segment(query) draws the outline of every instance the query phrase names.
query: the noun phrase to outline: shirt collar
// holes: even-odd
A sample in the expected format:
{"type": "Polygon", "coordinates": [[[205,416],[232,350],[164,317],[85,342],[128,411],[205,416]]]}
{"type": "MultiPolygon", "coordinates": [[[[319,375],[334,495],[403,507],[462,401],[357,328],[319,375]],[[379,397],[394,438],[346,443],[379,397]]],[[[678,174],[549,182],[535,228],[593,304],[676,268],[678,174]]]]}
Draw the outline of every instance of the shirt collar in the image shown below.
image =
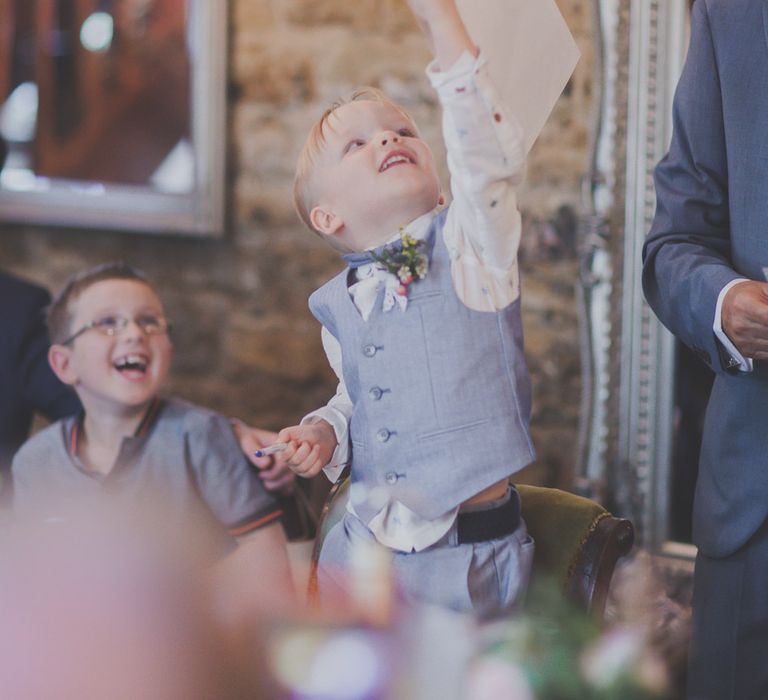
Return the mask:
{"type": "MultiPolygon", "coordinates": [[[[150,404],[136,429],[132,438],[145,438],[155,423],[162,404],[162,400],[156,396],[150,404]]],[[[76,418],[72,421],[69,437],[69,447],[70,455],[74,457],[78,457],[79,451],[79,446],[85,414],[82,410],[76,418]]]]}
{"type": "MultiPolygon", "coordinates": [[[[402,227],[404,231],[417,240],[423,240],[427,237],[433,220],[438,213],[438,208],[431,211],[418,217],[402,227]]],[[[386,241],[386,246],[399,240],[401,235],[399,231],[386,241]]],[[[366,250],[375,250],[374,246],[366,250]]]]}

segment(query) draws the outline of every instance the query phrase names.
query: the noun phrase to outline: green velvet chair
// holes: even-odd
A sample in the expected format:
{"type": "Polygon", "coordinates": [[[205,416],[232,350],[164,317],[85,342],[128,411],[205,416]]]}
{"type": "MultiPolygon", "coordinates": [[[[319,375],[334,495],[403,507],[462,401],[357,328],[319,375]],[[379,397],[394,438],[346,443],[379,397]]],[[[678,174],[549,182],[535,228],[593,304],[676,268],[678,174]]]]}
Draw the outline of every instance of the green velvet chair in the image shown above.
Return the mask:
{"type": "MultiPolygon", "coordinates": [[[[524,485],[517,485],[521,498],[523,516],[536,545],[531,584],[533,590],[552,581],[576,607],[602,620],[611,579],[618,559],[630,552],[634,539],[634,530],[630,521],[614,517],[598,503],[583,497],[557,489],[524,485]]],[[[310,601],[317,598],[317,563],[323,540],[331,528],[344,516],[350,480],[343,476],[332,488],[322,510],[312,555],[309,585],[310,601]]]]}
{"type": "Polygon", "coordinates": [[[618,559],[629,553],[634,541],[634,528],[629,520],[616,518],[595,501],[558,489],[524,485],[516,485],[521,497],[522,513],[531,535],[536,543],[531,584],[532,588],[545,581],[553,581],[571,603],[602,621],[611,580],[618,559]]]}

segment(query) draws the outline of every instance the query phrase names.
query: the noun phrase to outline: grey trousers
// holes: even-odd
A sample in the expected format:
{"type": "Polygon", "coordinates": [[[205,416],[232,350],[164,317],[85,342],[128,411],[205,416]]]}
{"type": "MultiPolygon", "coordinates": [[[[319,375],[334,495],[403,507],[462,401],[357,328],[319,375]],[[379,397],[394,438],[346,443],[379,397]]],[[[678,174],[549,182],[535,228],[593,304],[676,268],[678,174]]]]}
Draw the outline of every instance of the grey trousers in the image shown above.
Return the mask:
{"type": "Polygon", "coordinates": [[[741,549],[728,557],[715,559],[698,554],[694,576],[693,629],[689,658],[688,699],[693,700],[765,700],[768,696],[768,522],[766,522],[741,549]]]}
{"type": "MultiPolygon", "coordinates": [[[[419,552],[406,553],[393,550],[393,570],[395,581],[404,600],[410,604],[428,603],[463,612],[471,612],[485,618],[510,611],[521,602],[529,579],[535,545],[522,519],[516,531],[505,537],[474,544],[457,544],[456,522],[442,539],[430,547],[419,552]]],[[[374,535],[361,520],[347,511],[344,518],[331,529],[324,542],[319,558],[318,579],[320,597],[344,587],[347,563],[352,542],[358,537],[366,541],[375,541],[374,535]]],[[[491,508],[498,503],[486,504],[491,508]]]]}

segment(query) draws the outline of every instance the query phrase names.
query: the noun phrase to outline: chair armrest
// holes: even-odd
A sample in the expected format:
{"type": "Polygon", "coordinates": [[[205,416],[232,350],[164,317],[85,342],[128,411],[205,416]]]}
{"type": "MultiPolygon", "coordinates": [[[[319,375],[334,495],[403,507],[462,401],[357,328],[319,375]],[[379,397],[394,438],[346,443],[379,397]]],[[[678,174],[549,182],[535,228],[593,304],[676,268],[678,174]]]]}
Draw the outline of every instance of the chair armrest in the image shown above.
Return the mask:
{"type": "Polygon", "coordinates": [[[629,520],[617,518],[606,512],[595,521],[578,551],[569,572],[565,589],[566,595],[598,620],[603,619],[608,593],[615,566],[619,558],[629,553],[634,541],[634,528],[629,520]]]}
{"type": "Polygon", "coordinates": [[[349,477],[350,467],[346,466],[328,493],[319,517],[314,544],[312,548],[310,569],[307,593],[309,603],[318,603],[318,587],[317,574],[320,551],[327,535],[333,526],[343,518],[349,493],[350,481],[349,477]]]}

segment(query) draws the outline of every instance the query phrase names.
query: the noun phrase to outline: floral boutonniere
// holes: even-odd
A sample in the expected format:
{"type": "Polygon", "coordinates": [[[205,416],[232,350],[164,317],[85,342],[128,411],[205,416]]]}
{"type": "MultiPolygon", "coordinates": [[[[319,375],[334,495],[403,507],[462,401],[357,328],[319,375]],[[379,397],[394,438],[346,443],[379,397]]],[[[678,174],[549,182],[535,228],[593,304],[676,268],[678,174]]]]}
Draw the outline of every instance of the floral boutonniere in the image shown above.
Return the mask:
{"type": "Polygon", "coordinates": [[[424,241],[415,239],[405,231],[404,227],[400,226],[400,243],[387,247],[379,254],[372,253],[371,257],[388,271],[396,276],[401,283],[396,290],[397,294],[401,296],[407,296],[409,286],[413,281],[422,279],[426,276],[428,269],[428,258],[422,251],[424,247],[424,241]]]}

